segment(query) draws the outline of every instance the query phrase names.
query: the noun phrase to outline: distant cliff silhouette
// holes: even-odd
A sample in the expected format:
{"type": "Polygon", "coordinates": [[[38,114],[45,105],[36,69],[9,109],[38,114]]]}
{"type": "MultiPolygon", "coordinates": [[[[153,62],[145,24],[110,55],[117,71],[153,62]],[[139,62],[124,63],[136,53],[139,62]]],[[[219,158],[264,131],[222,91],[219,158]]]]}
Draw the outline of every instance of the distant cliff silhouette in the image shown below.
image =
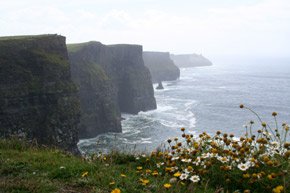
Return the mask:
{"type": "Polygon", "coordinates": [[[187,68],[185,67],[190,67],[207,66],[211,66],[212,64],[212,62],[203,56],[202,55],[194,54],[185,54],[177,55],[171,54],[170,56],[171,58],[178,67],[187,68]]]}

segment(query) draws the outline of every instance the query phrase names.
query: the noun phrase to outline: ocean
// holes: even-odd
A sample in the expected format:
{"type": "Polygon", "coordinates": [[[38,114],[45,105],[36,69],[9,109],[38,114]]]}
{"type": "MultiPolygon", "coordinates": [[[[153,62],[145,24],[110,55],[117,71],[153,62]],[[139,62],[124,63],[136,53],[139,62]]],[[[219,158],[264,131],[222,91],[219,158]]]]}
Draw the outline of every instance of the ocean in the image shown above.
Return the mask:
{"type": "MultiPolygon", "coordinates": [[[[122,114],[122,117],[126,119],[122,121],[123,133],[109,133],[90,139],[81,140],[78,145],[79,149],[83,153],[109,152],[116,149],[127,152],[149,152],[163,146],[168,138],[176,137],[180,137],[181,133],[180,128],[184,127],[187,133],[195,135],[205,132],[211,135],[215,134],[218,130],[232,134],[238,137],[245,133],[245,126],[252,120],[255,122],[254,127],[254,131],[260,129],[260,124],[255,115],[245,109],[240,109],[238,105],[243,104],[258,113],[263,120],[273,127],[275,127],[274,120],[271,115],[273,111],[278,113],[277,119],[280,126],[284,122],[290,123],[290,60],[275,60],[265,62],[241,64],[228,63],[228,64],[219,63],[206,67],[182,68],[180,79],[175,81],[163,82],[164,90],[155,90],[155,95],[158,109],[146,112],[141,112],[137,115],[122,114]]],[[[158,85],[153,84],[154,88],[158,85]]]]}

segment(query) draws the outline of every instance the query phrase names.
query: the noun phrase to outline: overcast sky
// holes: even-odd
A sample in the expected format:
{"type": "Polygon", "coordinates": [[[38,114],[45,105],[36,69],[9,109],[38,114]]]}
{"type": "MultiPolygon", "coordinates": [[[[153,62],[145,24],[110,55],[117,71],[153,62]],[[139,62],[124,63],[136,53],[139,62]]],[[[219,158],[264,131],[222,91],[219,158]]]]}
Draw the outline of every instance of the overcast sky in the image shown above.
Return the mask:
{"type": "Polygon", "coordinates": [[[266,56],[280,56],[285,57],[290,56],[290,0],[186,0],[0,0],[0,36],[56,33],[66,36],[68,43],[73,43],[94,40],[100,41],[105,44],[127,43],[134,44],[142,44],[145,50],[168,51],[175,53],[201,53],[207,56],[223,55],[266,56]]]}

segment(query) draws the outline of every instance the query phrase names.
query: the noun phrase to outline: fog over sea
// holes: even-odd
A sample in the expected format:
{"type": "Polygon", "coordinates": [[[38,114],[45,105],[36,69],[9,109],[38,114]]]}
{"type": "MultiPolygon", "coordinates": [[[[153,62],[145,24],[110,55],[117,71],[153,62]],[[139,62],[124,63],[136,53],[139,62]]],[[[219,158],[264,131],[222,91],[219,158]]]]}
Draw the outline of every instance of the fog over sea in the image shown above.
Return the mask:
{"type": "Polygon", "coordinates": [[[79,148],[83,153],[104,152],[114,149],[129,151],[149,152],[157,148],[163,142],[172,137],[181,136],[180,128],[185,127],[187,132],[197,135],[205,131],[210,134],[214,134],[218,130],[239,136],[245,132],[244,126],[251,120],[255,121],[254,130],[260,129],[260,125],[256,117],[247,110],[238,108],[241,103],[253,109],[261,116],[263,120],[273,125],[274,121],[271,115],[273,111],[278,112],[278,121],[280,125],[284,122],[290,122],[290,60],[282,59],[272,59],[268,60],[260,60],[248,62],[240,62],[237,64],[233,62],[224,63],[220,62],[215,63],[212,67],[182,68],[180,79],[176,81],[167,82],[163,82],[164,90],[155,90],[155,95],[158,106],[156,110],[145,112],[141,112],[137,115],[121,114],[126,119],[122,121],[123,133],[110,133],[99,136],[95,138],[82,140],[78,143],[79,148]]]}

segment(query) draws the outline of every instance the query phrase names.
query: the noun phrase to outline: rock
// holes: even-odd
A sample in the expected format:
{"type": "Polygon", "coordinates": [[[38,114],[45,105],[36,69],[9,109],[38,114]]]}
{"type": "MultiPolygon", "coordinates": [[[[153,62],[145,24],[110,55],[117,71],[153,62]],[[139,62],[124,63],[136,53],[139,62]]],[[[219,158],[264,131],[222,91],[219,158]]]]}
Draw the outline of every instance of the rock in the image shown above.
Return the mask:
{"type": "Polygon", "coordinates": [[[88,43],[68,45],[69,56],[71,64],[71,72],[73,81],[79,86],[79,91],[81,111],[81,123],[79,129],[79,138],[90,138],[106,132],[121,132],[121,116],[118,104],[117,88],[116,86],[100,64],[106,62],[109,58],[105,55],[108,51],[105,45],[97,42],[88,42],[88,43]]]}
{"type": "Polygon", "coordinates": [[[191,67],[206,66],[211,66],[212,64],[212,62],[208,60],[208,59],[201,55],[195,54],[185,54],[177,55],[171,54],[170,56],[171,58],[178,67],[183,68],[191,67]]]}
{"type": "Polygon", "coordinates": [[[170,56],[169,52],[143,52],[143,58],[145,66],[149,68],[152,78],[152,83],[156,83],[160,81],[170,81],[177,80],[180,76],[180,71],[179,69],[170,58],[170,56]]]}
{"type": "Polygon", "coordinates": [[[38,144],[42,144],[50,146],[55,146],[78,154],[77,144],[78,140],[78,130],[79,116],[80,112],[79,101],[77,94],[77,87],[71,80],[65,37],[57,35],[42,35],[38,36],[0,37],[0,137],[7,137],[20,134],[29,140],[36,140],[38,144]]]}
{"type": "Polygon", "coordinates": [[[121,132],[121,117],[120,112],[123,112],[135,114],[141,111],[151,110],[156,108],[156,103],[149,70],[144,65],[142,57],[142,46],[134,45],[112,45],[108,46],[104,45],[99,42],[89,42],[85,43],[68,45],[69,55],[72,67],[72,73],[73,79],[80,87],[81,110],[82,108],[81,119],[80,138],[86,138],[93,137],[101,133],[112,132],[121,132]]]}
{"type": "Polygon", "coordinates": [[[164,88],[161,81],[157,84],[159,85],[155,88],[158,90],[160,90],[164,89],[164,88]]]}

